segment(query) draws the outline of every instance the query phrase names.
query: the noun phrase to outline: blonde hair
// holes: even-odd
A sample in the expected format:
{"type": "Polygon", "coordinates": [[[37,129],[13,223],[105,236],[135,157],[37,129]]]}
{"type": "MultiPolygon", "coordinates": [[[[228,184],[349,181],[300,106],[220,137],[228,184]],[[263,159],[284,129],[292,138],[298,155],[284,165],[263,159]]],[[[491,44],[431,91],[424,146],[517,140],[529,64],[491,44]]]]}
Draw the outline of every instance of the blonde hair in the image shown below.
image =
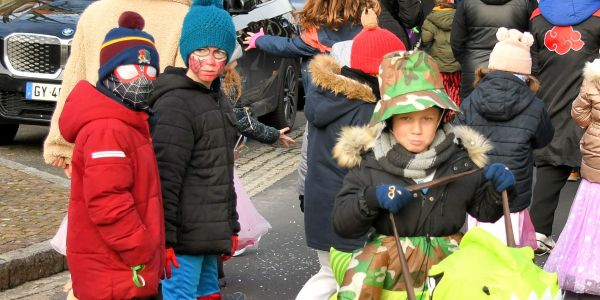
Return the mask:
{"type": "Polygon", "coordinates": [[[235,64],[231,64],[226,65],[224,69],[224,75],[222,81],[222,89],[226,96],[230,98],[236,103],[240,98],[242,93],[242,89],[241,80],[239,73],[235,70],[235,64]]]}
{"type": "MultiPolygon", "coordinates": [[[[495,70],[482,67],[479,67],[475,72],[475,76],[474,87],[477,87],[483,78],[487,75],[495,70]]],[[[535,77],[531,75],[527,75],[528,79],[527,84],[529,88],[533,93],[537,93],[540,87],[540,83],[538,79],[535,77]]]]}
{"type": "Polygon", "coordinates": [[[302,10],[292,12],[298,22],[304,30],[317,27],[325,27],[336,30],[346,22],[350,22],[354,24],[360,24],[361,13],[366,9],[372,8],[378,16],[381,11],[379,1],[375,0],[308,0],[302,10]]]}

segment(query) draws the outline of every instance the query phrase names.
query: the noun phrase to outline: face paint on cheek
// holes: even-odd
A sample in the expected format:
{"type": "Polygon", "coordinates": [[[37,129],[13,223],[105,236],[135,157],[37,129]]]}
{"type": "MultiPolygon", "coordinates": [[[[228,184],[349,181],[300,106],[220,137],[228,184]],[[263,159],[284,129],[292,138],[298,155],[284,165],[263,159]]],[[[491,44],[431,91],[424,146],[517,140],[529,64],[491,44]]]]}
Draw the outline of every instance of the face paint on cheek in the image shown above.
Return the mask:
{"type": "Polygon", "coordinates": [[[190,70],[201,80],[204,81],[211,82],[218,78],[224,70],[225,65],[225,61],[215,61],[209,62],[209,58],[203,59],[191,55],[188,62],[190,70]]]}

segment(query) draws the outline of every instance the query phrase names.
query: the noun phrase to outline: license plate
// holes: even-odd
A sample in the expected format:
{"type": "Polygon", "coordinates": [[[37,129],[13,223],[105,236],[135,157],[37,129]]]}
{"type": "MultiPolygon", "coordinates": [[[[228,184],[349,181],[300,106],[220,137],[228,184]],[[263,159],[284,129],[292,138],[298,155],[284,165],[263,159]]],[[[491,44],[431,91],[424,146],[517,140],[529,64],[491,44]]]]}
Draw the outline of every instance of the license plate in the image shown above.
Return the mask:
{"type": "Polygon", "coordinates": [[[26,89],[25,98],[29,100],[53,101],[57,101],[61,89],[61,85],[53,84],[49,84],[30,82],[26,82],[26,89]]]}

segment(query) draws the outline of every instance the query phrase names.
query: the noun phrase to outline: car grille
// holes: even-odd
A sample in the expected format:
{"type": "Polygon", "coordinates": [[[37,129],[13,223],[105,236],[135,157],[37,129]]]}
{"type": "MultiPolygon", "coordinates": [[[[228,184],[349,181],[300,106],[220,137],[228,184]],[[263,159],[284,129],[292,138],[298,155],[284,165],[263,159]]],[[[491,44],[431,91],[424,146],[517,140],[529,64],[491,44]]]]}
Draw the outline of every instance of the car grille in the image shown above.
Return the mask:
{"type": "Polygon", "coordinates": [[[17,92],[0,91],[0,114],[10,117],[30,118],[33,119],[50,120],[55,107],[55,102],[26,100],[21,93],[17,92]]]}
{"type": "Polygon", "coordinates": [[[17,75],[23,76],[49,78],[58,76],[64,61],[66,61],[68,54],[68,45],[62,44],[60,39],[52,36],[29,34],[21,34],[17,33],[7,37],[5,41],[5,61],[9,70],[17,75]]]}

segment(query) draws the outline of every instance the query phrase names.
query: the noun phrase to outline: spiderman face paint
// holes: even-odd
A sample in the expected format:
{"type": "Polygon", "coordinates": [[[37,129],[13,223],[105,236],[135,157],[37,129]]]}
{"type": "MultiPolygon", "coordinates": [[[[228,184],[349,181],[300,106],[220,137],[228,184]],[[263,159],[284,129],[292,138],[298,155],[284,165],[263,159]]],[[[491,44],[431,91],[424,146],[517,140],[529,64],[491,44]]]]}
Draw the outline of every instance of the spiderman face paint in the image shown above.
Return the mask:
{"type": "Polygon", "coordinates": [[[151,81],[155,80],[157,76],[157,71],[154,67],[146,65],[136,65],[130,64],[132,65],[122,65],[117,67],[114,71],[114,75],[118,78],[120,82],[125,83],[131,83],[143,77],[144,77],[151,81]]]}
{"type": "Polygon", "coordinates": [[[147,100],[153,89],[153,81],[156,79],[157,71],[155,67],[144,65],[123,65],[118,67],[105,79],[103,81],[104,86],[110,91],[126,106],[137,111],[149,111],[147,100]]]}
{"type": "Polygon", "coordinates": [[[210,86],[214,80],[222,74],[226,63],[227,54],[223,51],[217,48],[210,47],[198,50],[194,52],[189,56],[188,63],[191,72],[193,72],[204,85],[210,86]]]}

